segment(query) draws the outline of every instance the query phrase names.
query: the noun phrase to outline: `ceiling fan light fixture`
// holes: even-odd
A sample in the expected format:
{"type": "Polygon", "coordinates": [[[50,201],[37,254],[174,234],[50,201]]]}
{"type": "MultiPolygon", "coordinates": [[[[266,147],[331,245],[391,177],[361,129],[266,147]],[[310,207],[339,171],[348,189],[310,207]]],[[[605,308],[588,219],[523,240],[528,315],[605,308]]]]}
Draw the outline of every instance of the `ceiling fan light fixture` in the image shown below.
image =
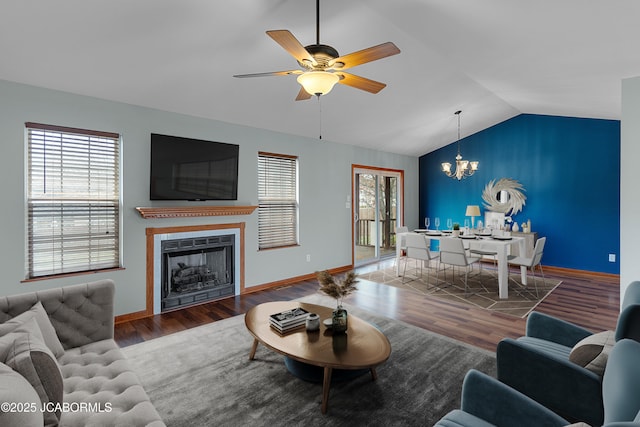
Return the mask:
{"type": "Polygon", "coordinates": [[[308,71],[298,76],[297,81],[305,90],[305,91],[311,95],[315,95],[319,96],[324,95],[330,92],[335,84],[340,80],[339,76],[333,73],[325,71],[308,71]]]}

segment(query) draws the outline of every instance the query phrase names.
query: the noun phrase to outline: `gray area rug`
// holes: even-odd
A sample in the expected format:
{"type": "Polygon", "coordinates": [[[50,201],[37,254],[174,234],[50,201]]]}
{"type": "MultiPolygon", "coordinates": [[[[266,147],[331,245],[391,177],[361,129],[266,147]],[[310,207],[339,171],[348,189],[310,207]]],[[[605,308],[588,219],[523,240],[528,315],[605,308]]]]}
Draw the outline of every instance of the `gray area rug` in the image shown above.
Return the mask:
{"type": "MultiPolygon", "coordinates": [[[[347,306],[350,313],[375,323],[391,341],[392,351],[389,360],[377,368],[378,378],[376,382],[367,374],[348,382],[331,384],[328,413],[322,416],[320,409],[322,385],[303,381],[290,374],[285,368],[282,356],[262,346],[258,348],[255,360],[249,361],[248,356],[253,338],[246,330],[243,315],[220,321],[131,346],[122,349],[140,378],[151,399],[168,426],[352,426],[356,425],[379,426],[431,426],[451,409],[459,407],[462,380],[468,369],[474,368],[495,376],[495,356],[491,353],[424,330],[402,322],[374,315],[359,309],[347,306]]],[[[318,295],[301,300],[331,307],[334,301],[318,295]]]]}

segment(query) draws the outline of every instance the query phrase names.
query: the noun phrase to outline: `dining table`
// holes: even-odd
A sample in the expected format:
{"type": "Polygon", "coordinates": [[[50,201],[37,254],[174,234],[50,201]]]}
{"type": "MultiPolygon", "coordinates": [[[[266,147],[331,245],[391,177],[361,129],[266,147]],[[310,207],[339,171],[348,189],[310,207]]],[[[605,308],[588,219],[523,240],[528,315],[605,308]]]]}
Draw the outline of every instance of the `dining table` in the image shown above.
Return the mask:
{"type": "MultiPolygon", "coordinates": [[[[461,238],[467,242],[469,249],[479,248],[482,246],[482,250],[492,250],[496,252],[499,294],[499,299],[508,299],[508,292],[509,266],[508,262],[509,248],[513,245],[518,245],[519,253],[526,253],[526,239],[523,237],[498,234],[485,235],[477,234],[464,236],[454,237],[451,232],[421,229],[417,229],[413,232],[423,234],[428,241],[428,246],[431,240],[439,241],[446,238],[461,238]]],[[[396,241],[396,275],[401,277],[399,262],[402,255],[402,250],[405,245],[404,236],[408,233],[398,233],[396,241]]],[[[520,267],[522,285],[526,286],[527,282],[527,269],[524,265],[520,267]]]]}

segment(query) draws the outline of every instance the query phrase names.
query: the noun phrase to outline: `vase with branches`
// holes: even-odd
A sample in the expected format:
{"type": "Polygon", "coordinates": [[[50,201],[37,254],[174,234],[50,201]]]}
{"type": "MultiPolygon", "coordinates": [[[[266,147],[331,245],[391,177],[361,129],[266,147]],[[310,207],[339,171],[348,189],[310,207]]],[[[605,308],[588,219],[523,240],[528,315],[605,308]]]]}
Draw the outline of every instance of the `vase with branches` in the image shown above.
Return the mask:
{"type": "Polygon", "coordinates": [[[320,285],[319,290],[326,295],[336,299],[336,309],[333,313],[332,324],[333,333],[342,333],[346,331],[347,327],[347,312],[342,305],[344,298],[351,294],[356,290],[357,276],[353,271],[348,272],[341,280],[337,280],[327,271],[321,271],[316,274],[320,285]]]}

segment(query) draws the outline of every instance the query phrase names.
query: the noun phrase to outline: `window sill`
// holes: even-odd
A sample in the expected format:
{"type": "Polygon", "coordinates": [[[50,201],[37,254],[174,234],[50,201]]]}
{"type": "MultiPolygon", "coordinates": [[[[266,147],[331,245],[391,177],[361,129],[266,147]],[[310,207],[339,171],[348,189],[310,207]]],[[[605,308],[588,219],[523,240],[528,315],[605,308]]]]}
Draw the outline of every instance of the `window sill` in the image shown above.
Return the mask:
{"type": "Polygon", "coordinates": [[[115,267],[117,268],[112,268],[97,270],[85,271],[69,273],[58,274],[52,275],[42,276],[31,278],[26,278],[19,283],[27,283],[40,281],[54,279],[58,279],[62,278],[80,276],[92,274],[105,273],[116,271],[125,270],[125,267],[115,267]]]}

